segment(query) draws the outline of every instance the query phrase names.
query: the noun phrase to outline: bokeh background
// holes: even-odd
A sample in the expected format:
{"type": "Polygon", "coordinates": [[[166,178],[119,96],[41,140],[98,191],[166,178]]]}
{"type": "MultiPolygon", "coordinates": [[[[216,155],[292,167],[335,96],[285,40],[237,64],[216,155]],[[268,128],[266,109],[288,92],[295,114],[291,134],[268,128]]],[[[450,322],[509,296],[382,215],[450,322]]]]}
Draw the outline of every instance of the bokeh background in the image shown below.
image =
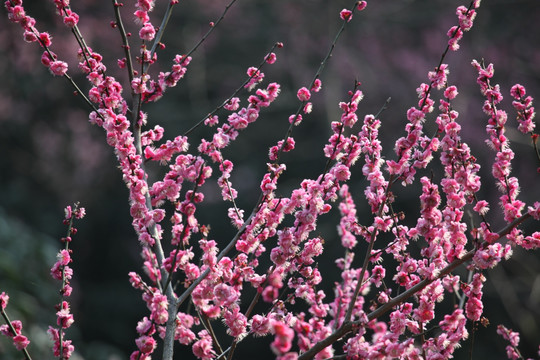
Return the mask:
{"type": "MultiPolygon", "coordinates": [[[[48,274],[66,227],[62,226],[63,207],[79,200],[89,215],[78,224],[79,231],[73,244],[75,278],[72,305],[76,320],[68,335],[76,344],[77,356],[88,359],[125,359],[134,348],[135,324],[146,312],[139,293],[129,286],[127,272],[141,269],[138,244],[130,222],[127,193],[110,147],[106,145],[102,131],[87,122],[88,109],[63,78],[53,78],[39,62],[41,51],[33,44],[23,43],[20,28],[8,21],[3,11],[0,21],[0,289],[11,295],[9,311],[12,318],[23,319],[35,359],[48,359],[46,327],[55,322],[53,306],[58,300],[57,289],[48,274]]],[[[230,95],[244,81],[246,68],[257,64],[277,40],[286,46],[278,51],[278,62],[264,70],[268,80],[281,83],[282,95],[224,154],[236,162],[232,182],[240,193],[239,205],[248,211],[258,198],[258,184],[265,169],[267,149],[286,134],[288,115],[297,111],[296,89],[308,86],[341,24],[338,11],[351,5],[350,1],[299,0],[237,1],[220,25],[194,55],[185,79],[159,102],[148,106],[149,125],[164,125],[168,138],[184,132],[230,95]]],[[[417,103],[415,90],[438,63],[447,41],[446,31],[456,22],[455,9],[463,1],[435,0],[370,1],[366,10],[354,17],[337,46],[323,74],[323,91],[313,97],[314,111],[294,133],[298,149],[284,157],[288,170],[281,183],[283,195],[305,178],[315,177],[325,167],[321,149],[328,137],[330,121],[339,119],[338,102],[345,99],[357,79],[366,95],[358,114],[376,113],[388,97],[392,98],[389,108],[383,113],[381,134],[385,157],[393,158],[392,143],[402,134],[406,110],[417,103]]],[[[492,154],[483,141],[486,121],[471,59],[495,63],[497,81],[507,100],[513,83],[523,83],[532,97],[540,97],[540,3],[536,0],[483,0],[474,28],[462,39],[460,52],[448,54],[446,61],[450,66],[449,81],[461,91],[453,106],[459,113],[464,137],[483,166],[482,176],[486,181],[480,195],[497,203],[497,190],[489,183],[492,154]]],[[[471,358],[505,358],[503,340],[494,333],[499,322],[522,332],[521,350],[525,357],[537,357],[540,334],[540,254],[518,250],[512,259],[487,272],[485,315],[492,324],[476,330],[471,358]]],[[[188,52],[221,14],[228,0],[184,0],[176,7],[163,40],[168,47],[160,53],[163,68],[154,65],[153,71],[165,70],[174,54],[188,52]]],[[[110,1],[80,0],[73,4],[73,10],[81,15],[80,28],[89,46],[104,56],[109,72],[125,82],[128,77],[116,67],[116,59],[123,57],[119,34],[108,24],[114,20],[110,1]]],[[[53,50],[70,64],[70,74],[88,90],[75,65],[76,43],[55,15],[52,3],[43,1],[26,3],[29,14],[38,19],[38,28],[53,35],[53,50]]],[[[508,133],[517,154],[513,167],[523,186],[522,198],[529,202],[540,199],[538,165],[528,138],[509,128],[508,133]]],[[[225,217],[227,205],[220,204],[217,186],[206,187],[207,202],[200,216],[210,224],[215,238],[228,240],[234,232],[225,217]]],[[[408,188],[397,191],[399,207],[414,221],[419,194],[408,188]]],[[[361,196],[365,184],[358,168],[351,184],[361,216],[369,222],[369,211],[361,196]]],[[[271,357],[271,352],[250,347],[247,343],[240,346],[236,358],[271,357]]],[[[20,358],[6,338],[0,338],[0,359],[20,358]]],[[[131,15],[135,7],[128,1],[122,9],[126,25],[136,34],[131,15]]],[[[336,238],[335,222],[321,223],[320,231],[327,238],[336,238]]],[[[151,19],[158,25],[166,1],[159,1],[151,19]]],[[[470,358],[470,342],[455,354],[458,359],[470,358]]],[[[499,223],[495,204],[489,219],[499,223]]],[[[336,271],[331,262],[322,266],[322,271],[336,271]]],[[[539,223],[529,223],[526,230],[539,230],[539,223]]],[[[501,105],[513,115],[509,100],[501,105]]],[[[206,136],[202,131],[195,133],[195,139],[206,136]]]]}

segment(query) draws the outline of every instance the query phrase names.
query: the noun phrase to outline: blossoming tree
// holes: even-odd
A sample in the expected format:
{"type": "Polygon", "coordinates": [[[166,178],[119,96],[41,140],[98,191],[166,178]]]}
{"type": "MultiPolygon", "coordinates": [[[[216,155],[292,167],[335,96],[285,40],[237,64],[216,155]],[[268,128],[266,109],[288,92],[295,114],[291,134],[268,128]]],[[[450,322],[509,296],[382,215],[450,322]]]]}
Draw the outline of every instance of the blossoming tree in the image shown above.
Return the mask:
{"type": "MultiPolygon", "coordinates": [[[[480,6],[479,0],[457,7],[455,23],[447,32],[448,39],[440,58],[417,89],[418,101],[406,111],[403,135],[394,142],[392,157],[383,156],[383,144],[378,137],[388,100],[377,113],[359,117],[359,104],[364,95],[359,80],[339,104],[341,117],[330,122],[330,136],[322,151],[327,163],[318,176],[302,180],[290,193],[280,190],[280,178],[288,171],[284,153],[295,154],[295,136],[317,104],[315,96],[324,89],[324,71],[347,25],[369,11],[367,1],[356,1],[334,15],[342,21],[310,83],[296,89],[297,110],[285,119],[288,127],[283,137],[267,150],[266,172],[260,180],[259,197],[252,209],[238,206],[239,193],[231,180],[235,159],[224,152],[280,95],[281,84],[265,81],[264,70],[277,62],[283,43],[278,42],[246,71],[246,78],[230,96],[182,134],[169,136],[161,125],[149,126],[148,104],[161,100],[167,90],[181,84],[199,47],[213,33],[236,0],[231,1],[193,50],[162,60],[163,36],[177,1],[169,1],[159,24],[153,20],[154,0],[138,0],[128,5],[112,0],[116,28],[125,53],[116,63],[128,75],[126,84],[109,74],[103,55],[88,46],[78,26],[79,16],[67,0],[55,0],[56,12],[78,43],[78,70],[69,70],[68,63],[54,52],[54,40],[26,10],[22,0],[6,0],[5,5],[9,19],[22,28],[23,40],[42,48],[41,62],[55,77],[63,77],[89,108],[89,123],[103,129],[106,143],[112,148],[129,194],[130,217],[140,245],[142,272],[129,272],[129,280],[149,310],[135,326],[137,333],[131,359],[148,359],[159,354],[164,359],[173,359],[177,348],[187,346],[198,359],[233,359],[236,349],[257,336],[271,337],[270,349],[278,359],[375,359],[386,358],[423,359],[451,359],[456,349],[467,339],[477,323],[485,323],[483,293],[486,270],[511,257],[515,248],[534,250],[540,246],[540,232],[523,230],[522,223],[540,221],[540,202],[519,197],[520,183],[511,171],[514,154],[505,129],[513,126],[530,139],[540,166],[532,100],[523,85],[515,84],[509,93],[516,123],[508,123],[509,114],[500,107],[504,97],[494,79],[494,65],[473,59],[486,120],[486,141],[492,150],[491,178],[480,178],[480,165],[461,135],[460,115],[453,105],[459,97],[458,87],[452,83],[446,57],[459,50],[463,36],[471,29],[480,6]],[[226,240],[200,220],[198,211],[205,200],[206,183],[214,181],[229,209],[222,217],[235,228],[235,235],[226,240]],[[398,186],[419,190],[418,214],[407,214],[395,203],[398,186]],[[317,226],[337,212],[337,239],[323,238],[317,226]],[[358,167],[368,183],[362,194],[351,190],[352,168],[358,167]],[[330,245],[342,249],[333,269],[321,268],[318,261],[328,255],[330,245]],[[495,183],[500,192],[498,204],[481,197],[480,187],[495,183]],[[139,33],[131,34],[124,27],[125,16],[136,20],[139,33]],[[370,208],[370,217],[358,217],[357,204],[361,202],[370,208]],[[81,71],[88,81],[83,85],[74,81],[72,72],[81,71]],[[503,222],[491,221],[490,212],[498,212],[503,222]],[[436,130],[430,133],[424,125],[429,121],[436,130]],[[194,136],[202,129],[211,136],[194,136]],[[161,71],[153,71],[161,61],[161,71]]],[[[65,222],[69,229],[50,275],[61,282],[61,302],[56,306],[57,324],[49,328],[54,357],[70,359],[75,349],[67,330],[75,321],[69,306],[72,252],[69,247],[76,232],[73,222],[86,215],[83,207],[66,207],[65,222]]],[[[20,321],[9,319],[8,294],[1,292],[1,310],[5,323],[0,330],[28,360],[32,347],[20,321]]],[[[497,331],[508,343],[507,354],[510,359],[520,358],[518,334],[500,324],[497,331]]]]}

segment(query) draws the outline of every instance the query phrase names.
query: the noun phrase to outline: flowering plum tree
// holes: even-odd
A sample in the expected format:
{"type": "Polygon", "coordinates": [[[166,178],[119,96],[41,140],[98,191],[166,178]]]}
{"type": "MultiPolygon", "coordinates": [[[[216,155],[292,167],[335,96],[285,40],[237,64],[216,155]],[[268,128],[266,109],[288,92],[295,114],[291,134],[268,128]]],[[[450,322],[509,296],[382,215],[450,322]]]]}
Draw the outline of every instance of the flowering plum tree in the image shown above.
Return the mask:
{"type": "MultiPolygon", "coordinates": [[[[513,126],[530,139],[540,167],[532,99],[520,83],[510,88],[516,123],[507,123],[509,114],[499,106],[504,97],[494,79],[494,65],[473,59],[486,120],[486,142],[492,150],[491,178],[481,178],[480,165],[462,136],[461,117],[454,105],[460,95],[449,77],[448,54],[459,50],[462,38],[473,26],[481,0],[457,7],[455,24],[447,30],[447,43],[439,61],[416,90],[419,100],[405,112],[404,134],[395,141],[392,156],[384,156],[379,131],[384,130],[381,120],[390,98],[377,113],[359,117],[359,104],[364,95],[359,80],[339,104],[341,117],[330,122],[330,136],[322,151],[327,163],[317,177],[303,179],[292,191],[281,188],[280,180],[287,171],[285,153],[295,153],[295,133],[301,131],[315,104],[315,96],[324,89],[324,71],[343,32],[368,10],[366,1],[355,1],[350,7],[334,13],[341,23],[310,83],[296,89],[297,110],[285,118],[286,134],[267,150],[266,171],[260,180],[258,200],[252,208],[241,208],[232,179],[235,158],[224,151],[280,97],[281,84],[266,81],[265,69],[273,66],[285,44],[277,42],[247,72],[246,78],[222,103],[180,135],[167,136],[165,127],[150,124],[150,106],[183,80],[202,43],[216,30],[236,0],[232,0],[194,48],[160,64],[169,18],[179,1],[169,0],[160,24],[151,20],[155,1],[139,0],[125,4],[112,0],[112,9],[125,56],[116,63],[128,75],[126,84],[110,74],[102,55],[88,46],[78,26],[79,16],[66,0],[53,0],[57,14],[77,41],[78,70],[86,76],[86,86],[77,84],[66,61],[55,53],[53,39],[27,11],[22,0],[5,0],[8,18],[21,27],[24,40],[42,48],[41,62],[55,76],[64,78],[89,108],[89,123],[103,129],[106,143],[112,148],[129,194],[130,215],[140,248],[143,272],[129,272],[129,282],[139,293],[149,312],[138,321],[131,359],[173,358],[176,349],[187,346],[197,359],[233,359],[236,349],[257,336],[271,337],[269,348],[277,359],[448,359],[481,323],[485,325],[483,291],[488,269],[511,257],[516,248],[534,250],[540,246],[540,232],[524,229],[522,224],[540,220],[540,199],[519,198],[520,183],[512,173],[513,150],[505,131],[513,126]],[[235,228],[235,235],[225,240],[198,216],[210,182],[215,184],[229,208],[223,218],[235,228]],[[419,192],[418,213],[405,212],[396,202],[397,187],[408,187],[419,192]],[[337,214],[337,238],[322,236],[318,225],[333,218],[337,214]],[[356,166],[368,183],[362,194],[349,187],[356,166]],[[498,203],[482,198],[480,188],[493,183],[500,191],[498,203]],[[127,12],[138,23],[138,33],[130,34],[123,24],[127,12]],[[333,269],[320,267],[320,260],[336,253],[337,246],[340,250],[333,269]],[[371,216],[359,217],[357,208],[358,202],[369,206],[371,216]]],[[[64,333],[74,321],[69,305],[72,254],[69,246],[76,231],[72,220],[83,218],[86,210],[77,206],[66,208],[67,237],[50,274],[61,282],[62,301],[56,306],[57,326],[49,328],[54,357],[70,359],[76,347],[64,333]]],[[[4,324],[0,330],[30,360],[31,346],[20,321],[8,319],[8,295],[3,291],[0,296],[4,324]]],[[[519,334],[501,325],[497,331],[508,343],[507,354],[510,359],[523,358],[519,350],[519,334]]]]}

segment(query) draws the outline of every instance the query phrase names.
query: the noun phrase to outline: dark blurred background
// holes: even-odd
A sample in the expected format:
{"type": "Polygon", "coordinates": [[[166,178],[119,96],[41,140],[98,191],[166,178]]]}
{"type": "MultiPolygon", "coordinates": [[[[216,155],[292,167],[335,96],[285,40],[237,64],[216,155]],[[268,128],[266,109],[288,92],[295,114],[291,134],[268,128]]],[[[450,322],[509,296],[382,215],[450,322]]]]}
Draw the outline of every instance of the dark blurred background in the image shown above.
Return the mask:
{"type": "MultiPolygon", "coordinates": [[[[21,29],[7,20],[5,10],[0,18],[0,248],[0,290],[9,292],[11,299],[8,309],[12,318],[23,319],[35,359],[48,358],[46,327],[55,322],[53,306],[58,301],[57,288],[48,274],[66,227],[62,225],[63,207],[79,200],[89,215],[78,224],[79,231],[72,245],[75,271],[72,304],[76,322],[67,334],[74,342],[79,356],[89,359],[125,359],[134,348],[135,324],[147,313],[138,293],[129,286],[127,272],[141,270],[138,242],[130,223],[126,190],[102,131],[87,122],[88,108],[63,78],[53,78],[39,62],[41,51],[36,45],[23,43],[21,29]]],[[[309,85],[340,25],[339,10],[352,5],[350,1],[297,0],[237,1],[221,24],[193,56],[186,78],[160,101],[147,107],[150,125],[164,125],[167,139],[183,133],[230,95],[244,81],[246,68],[257,65],[277,40],[286,45],[277,52],[278,62],[266,68],[266,80],[282,84],[281,97],[223,153],[234,161],[233,184],[240,193],[239,204],[248,214],[258,198],[258,185],[265,168],[267,149],[286,134],[288,116],[297,110],[296,89],[309,85]]],[[[462,1],[435,0],[369,1],[366,11],[356,14],[338,44],[322,76],[323,91],[313,96],[314,110],[294,133],[298,148],[283,158],[289,168],[281,183],[284,196],[304,178],[316,177],[325,166],[322,148],[329,135],[329,123],[341,116],[337,103],[346,100],[356,78],[365,94],[358,115],[376,113],[389,96],[393,99],[382,117],[381,135],[386,158],[393,158],[393,143],[403,132],[406,110],[417,103],[415,90],[438,63],[447,41],[446,31],[456,23],[455,9],[462,1]]],[[[509,90],[514,83],[522,83],[533,97],[540,97],[540,3],[536,0],[484,0],[472,30],[464,35],[459,52],[449,53],[445,61],[450,65],[449,83],[457,85],[460,93],[453,106],[459,111],[463,137],[483,166],[481,197],[494,201],[488,219],[498,224],[497,191],[490,183],[490,166],[493,155],[484,143],[486,121],[471,59],[495,63],[495,82],[500,84],[506,100],[502,105],[513,119],[509,90]]],[[[487,273],[485,315],[492,324],[475,332],[473,358],[505,358],[505,343],[495,332],[499,322],[522,332],[521,350],[525,357],[537,356],[540,333],[540,260],[538,253],[517,250],[513,258],[487,273]]],[[[163,40],[168,47],[160,53],[161,64],[153,67],[152,72],[166,71],[174,54],[189,51],[219,16],[229,1],[218,0],[204,1],[184,0],[176,7],[163,40]]],[[[126,75],[116,67],[116,59],[123,57],[119,33],[108,25],[114,20],[110,1],[80,0],[71,6],[82,17],[79,26],[89,46],[104,55],[109,74],[118,76],[126,88],[126,75]]],[[[28,13],[38,20],[37,28],[53,33],[53,51],[70,64],[70,73],[87,91],[87,85],[75,66],[76,43],[54,14],[53,5],[43,1],[26,3],[28,13]]],[[[508,133],[516,153],[513,173],[521,178],[525,202],[540,201],[538,166],[528,138],[509,128],[508,133]]],[[[227,205],[221,204],[218,188],[211,183],[205,187],[207,203],[199,209],[201,221],[212,225],[212,235],[221,245],[235,233],[225,218],[227,205]]],[[[406,212],[414,223],[419,194],[407,188],[397,190],[397,208],[406,212]]],[[[363,223],[369,223],[369,210],[361,195],[366,184],[358,167],[351,184],[363,223]]],[[[249,341],[239,347],[237,358],[272,356],[249,347],[249,341]]],[[[0,359],[17,359],[7,338],[0,339],[0,359]]],[[[134,6],[128,1],[121,10],[127,27],[137,34],[131,18],[134,6]]],[[[319,223],[323,236],[336,238],[335,222],[319,223]]],[[[152,14],[153,23],[158,26],[165,2],[160,3],[152,14]]],[[[455,354],[458,359],[469,358],[470,342],[455,354]]],[[[193,149],[205,132],[197,131],[191,142],[193,149]]],[[[527,231],[539,230],[539,223],[528,223],[527,231]]],[[[434,129],[432,115],[426,128],[434,129]]],[[[327,271],[335,271],[330,259],[327,271]]],[[[256,340],[256,346],[268,340],[256,340]]]]}

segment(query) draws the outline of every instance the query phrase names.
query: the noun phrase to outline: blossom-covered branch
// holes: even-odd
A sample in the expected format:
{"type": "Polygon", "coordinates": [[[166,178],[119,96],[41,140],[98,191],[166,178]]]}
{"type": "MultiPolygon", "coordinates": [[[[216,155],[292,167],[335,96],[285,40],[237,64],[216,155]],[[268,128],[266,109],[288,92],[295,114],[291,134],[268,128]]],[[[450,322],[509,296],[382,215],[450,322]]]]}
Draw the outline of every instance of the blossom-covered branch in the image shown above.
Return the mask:
{"type": "MultiPolygon", "coordinates": [[[[105,140],[112,150],[129,194],[129,214],[141,254],[142,272],[129,272],[129,282],[140,294],[148,312],[138,321],[131,359],[150,359],[159,347],[165,360],[173,360],[175,343],[189,347],[197,359],[232,359],[237,349],[255,336],[272,336],[270,351],[280,360],[309,359],[450,358],[468,336],[467,324],[479,322],[484,310],[483,290],[487,270],[512,256],[513,248],[536,249],[540,246],[540,232],[529,233],[520,226],[526,219],[540,220],[540,201],[529,203],[519,197],[519,180],[510,172],[514,153],[506,135],[508,115],[499,106],[503,99],[499,85],[493,85],[494,66],[473,61],[487,116],[487,143],[496,153],[491,167],[493,179],[481,179],[480,164],[462,135],[458,85],[453,84],[446,56],[459,49],[464,33],[472,29],[481,1],[456,7],[457,23],[447,31],[448,40],[439,61],[416,90],[418,99],[404,114],[404,133],[394,143],[392,156],[384,152],[380,131],[391,131],[382,124],[388,101],[376,115],[360,115],[365,89],[358,80],[337,107],[341,113],[329,122],[329,135],[319,152],[326,160],[320,170],[286,190],[281,183],[290,166],[284,153],[294,155],[297,145],[294,135],[307,124],[321,92],[326,68],[344,31],[367,10],[367,1],[355,1],[350,8],[334,11],[339,26],[310,83],[294,87],[295,111],[271,124],[286,130],[265,153],[265,169],[260,179],[257,198],[252,207],[243,208],[233,175],[237,164],[231,145],[266,114],[282,94],[282,86],[264,73],[278,61],[277,49],[288,46],[278,41],[249,68],[230,96],[203,117],[186,124],[183,135],[175,135],[154,121],[149,104],[160,100],[185,77],[201,46],[237,1],[231,0],[192,49],[172,56],[170,64],[158,66],[166,41],[165,32],[178,1],[167,2],[157,27],[153,22],[156,6],[153,0],[135,0],[132,16],[138,35],[131,38],[125,26],[127,4],[112,0],[115,21],[111,25],[119,31],[123,57],[115,62],[127,73],[128,83],[110,75],[103,56],[88,46],[78,26],[79,18],[67,1],[54,0],[57,14],[76,40],[78,65],[88,83],[79,86],[68,74],[67,62],[53,53],[51,35],[37,30],[36,20],[27,14],[22,0],[6,0],[5,5],[10,19],[22,27],[24,39],[44,48],[41,61],[56,76],[65,76],[90,106],[89,122],[103,130],[105,140]],[[228,208],[221,216],[235,231],[228,239],[202,220],[211,187],[228,208]],[[405,210],[397,200],[400,186],[418,192],[417,212],[405,210]],[[499,209],[482,197],[481,186],[491,180],[499,187],[499,209]],[[334,257],[338,280],[319,262],[329,254],[334,257]],[[356,165],[367,183],[362,193],[356,190],[353,178],[356,165]],[[321,230],[321,221],[337,219],[337,236],[321,230]],[[506,225],[495,231],[489,212],[499,211],[506,225]],[[357,201],[365,203],[370,216],[360,215],[357,201]],[[456,296],[460,304],[450,308],[441,304],[456,296]],[[460,275],[459,267],[467,268],[468,276],[460,275]]],[[[50,328],[55,356],[68,359],[75,348],[63,335],[74,321],[67,298],[71,293],[70,240],[75,231],[71,221],[84,215],[83,208],[66,208],[67,235],[51,274],[62,283],[62,300],[57,306],[57,328],[50,328]]],[[[533,100],[519,83],[511,89],[518,129],[532,138],[537,155],[533,100]]],[[[8,323],[0,328],[24,352],[29,340],[21,333],[22,324],[9,321],[4,311],[8,297],[2,292],[2,314],[8,323]]],[[[511,342],[510,357],[518,355],[516,335],[502,327],[499,333],[511,342]]]]}

